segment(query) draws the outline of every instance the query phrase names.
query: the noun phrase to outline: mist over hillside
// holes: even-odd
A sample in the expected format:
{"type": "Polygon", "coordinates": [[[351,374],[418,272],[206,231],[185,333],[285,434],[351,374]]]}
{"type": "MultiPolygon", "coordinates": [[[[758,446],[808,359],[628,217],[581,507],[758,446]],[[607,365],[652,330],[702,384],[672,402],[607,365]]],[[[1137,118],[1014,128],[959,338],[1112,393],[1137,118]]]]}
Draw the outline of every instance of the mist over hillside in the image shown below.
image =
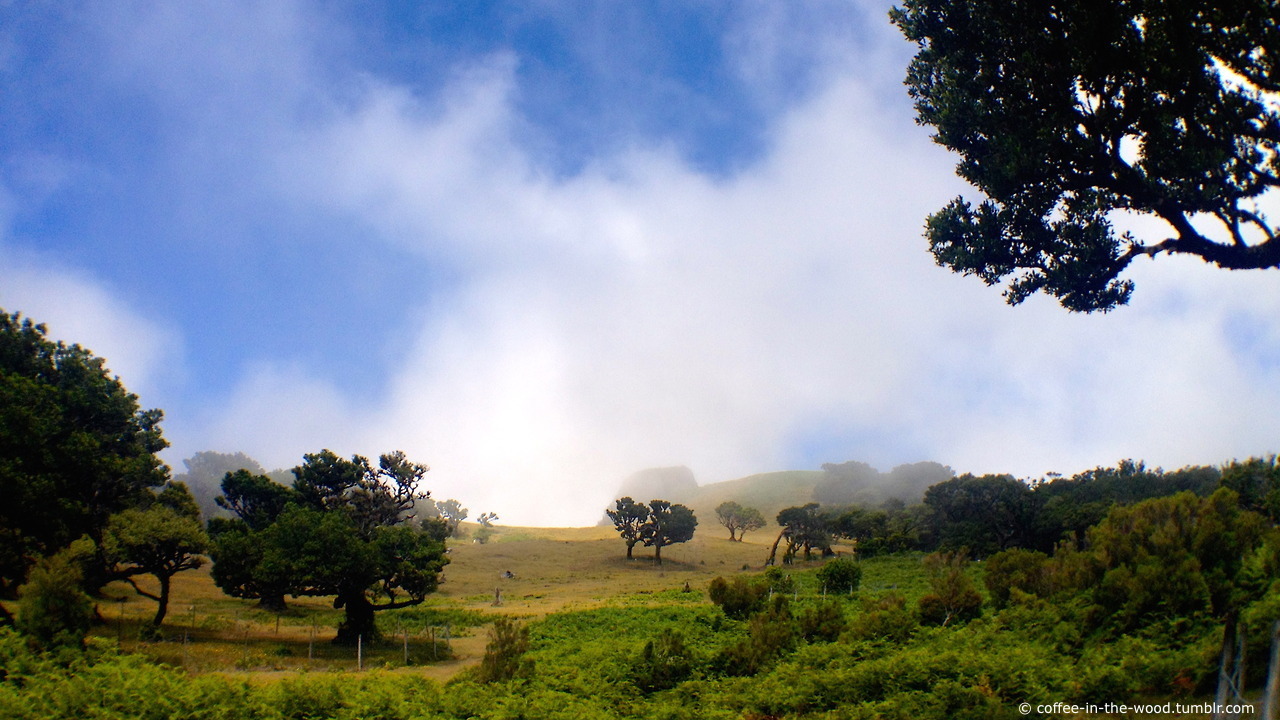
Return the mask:
{"type": "MultiPolygon", "coordinates": [[[[642,502],[658,498],[689,505],[704,522],[713,520],[715,507],[728,500],[759,509],[769,521],[782,509],[811,502],[832,505],[878,506],[889,500],[898,500],[908,504],[919,502],[928,487],[952,478],[956,473],[948,466],[932,461],[901,464],[884,473],[866,462],[849,461],[841,463],[825,463],[820,470],[799,470],[768,472],[699,486],[692,471],[684,466],[645,469],[633,474],[621,483],[616,497],[630,497],[642,502]]],[[[610,523],[605,517],[601,524],[610,523]]]]}

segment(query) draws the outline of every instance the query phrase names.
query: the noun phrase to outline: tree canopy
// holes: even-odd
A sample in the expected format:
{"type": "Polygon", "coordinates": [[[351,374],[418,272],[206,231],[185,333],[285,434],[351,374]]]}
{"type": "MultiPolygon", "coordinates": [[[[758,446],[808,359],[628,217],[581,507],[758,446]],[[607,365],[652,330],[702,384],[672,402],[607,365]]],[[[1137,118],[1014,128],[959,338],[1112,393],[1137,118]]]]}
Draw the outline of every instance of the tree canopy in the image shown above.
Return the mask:
{"type": "Polygon", "coordinates": [[[935,128],[935,141],[961,155],[957,173],[987,197],[976,206],[959,197],[928,219],[926,233],[937,263],[992,285],[1009,279],[1004,295],[1012,305],[1045,291],[1071,311],[1106,311],[1128,302],[1134,284],[1120,276],[1135,258],[1172,254],[1191,255],[1231,270],[1280,267],[1279,227],[1259,207],[1280,185],[1280,24],[1273,0],[1246,0],[1217,4],[1183,0],[1159,2],[1048,3],[1031,0],[905,0],[890,18],[919,49],[905,79],[920,123],[935,128]],[[1114,226],[1119,212],[1162,220],[1159,229],[1140,236],[1114,226]]]}
{"type": "Polygon", "coordinates": [[[655,499],[650,502],[649,520],[641,527],[641,538],[645,546],[655,548],[654,560],[657,565],[662,565],[661,552],[662,548],[669,545],[686,542],[692,539],[697,525],[697,520],[692,510],[683,504],[673,504],[667,501],[655,499]]]}
{"type": "Polygon", "coordinates": [[[615,500],[615,509],[605,511],[627,546],[627,559],[633,559],[633,548],[638,543],[655,549],[654,562],[661,566],[661,549],[668,545],[686,542],[692,538],[697,525],[697,520],[692,510],[685,506],[658,499],[652,500],[648,505],[637,502],[628,496],[615,500]]]}
{"type": "Polygon", "coordinates": [[[428,467],[409,461],[401,451],[382,455],[377,466],[358,454],[346,459],[326,450],[304,456],[304,463],[294,469],[295,481],[291,489],[274,484],[270,479],[245,472],[227,474],[219,504],[234,511],[238,518],[210,523],[215,536],[214,579],[225,592],[241,597],[259,597],[270,607],[282,602],[283,595],[335,596],[334,606],[346,612],[335,642],[354,643],[360,635],[369,640],[377,635],[374,612],[419,604],[436,588],[440,571],[447,562],[444,542],[449,530],[443,521],[434,519],[419,524],[412,513],[416,503],[427,496],[417,488],[428,467]]]}
{"type": "MultiPolygon", "coordinates": [[[[37,556],[50,555],[86,534],[100,545],[110,515],[144,502],[151,489],[165,483],[169,470],[155,454],[167,445],[160,432],[161,410],[141,410],[136,396],[128,392],[118,378],[110,374],[103,360],[83,347],[50,340],[45,326],[0,310],[0,498],[0,597],[11,597],[37,556]]],[[[101,558],[86,571],[85,581],[90,589],[97,589],[109,579],[105,562],[101,558]]]]}
{"type": "Polygon", "coordinates": [[[635,545],[640,542],[642,538],[641,529],[648,520],[650,512],[648,507],[643,503],[638,503],[630,497],[624,497],[615,501],[615,508],[611,510],[606,510],[606,514],[610,519],[626,544],[628,560],[633,559],[633,550],[635,545]]]}
{"type": "Polygon", "coordinates": [[[1030,486],[1009,475],[977,475],[965,474],[929,488],[923,500],[931,515],[939,546],[945,549],[956,550],[963,548],[978,556],[985,556],[1012,546],[1024,546],[1033,542],[1032,531],[1038,502],[1030,486]]]}
{"type": "Polygon", "coordinates": [[[819,503],[809,503],[803,506],[795,506],[784,509],[778,513],[776,520],[781,529],[778,537],[773,544],[766,565],[774,565],[777,548],[781,540],[787,539],[787,547],[784,553],[783,562],[789,564],[794,560],[797,550],[803,549],[806,561],[811,559],[812,550],[817,549],[825,554],[829,554],[832,540],[828,518],[821,512],[819,503]]]}
{"type": "Polygon", "coordinates": [[[104,532],[104,553],[115,566],[117,574],[128,579],[138,593],[157,602],[157,611],[152,621],[153,627],[159,628],[167,614],[172,577],[179,572],[200,568],[204,562],[203,553],[208,549],[208,539],[199,524],[197,506],[184,486],[176,485],[182,490],[169,494],[180,501],[174,502],[161,493],[159,501],[146,508],[130,508],[112,517],[104,532]],[[140,574],[151,574],[159,583],[159,594],[142,590],[131,578],[140,574]]]}
{"type": "Polygon", "coordinates": [[[743,535],[748,531],[763,528],[766,523],[760,511],[752,507],[745,507],[734,501],[726,501],[717,506],[715,510],[719,521],[730,533],[730,540],[742,541],[743,535]]]}

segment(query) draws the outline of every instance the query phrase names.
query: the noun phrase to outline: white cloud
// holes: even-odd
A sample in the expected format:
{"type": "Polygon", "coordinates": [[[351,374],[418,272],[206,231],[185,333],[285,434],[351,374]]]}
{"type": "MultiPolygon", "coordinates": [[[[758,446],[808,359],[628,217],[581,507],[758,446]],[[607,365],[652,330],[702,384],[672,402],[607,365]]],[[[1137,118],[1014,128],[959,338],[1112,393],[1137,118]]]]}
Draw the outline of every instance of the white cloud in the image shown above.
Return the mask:
{"type": "MultiPolygon", "coordinates": [[[[920,235],[924,217],[961,190],[949,156],[929,143],[900,88],[901,48],[882,27],[848,58],[835,58],[809,98],[776,120],[767,154],[729,179],[709,179],[660,143],[642,143],[563,179],[543,171],[525,150],[512,100],[517,58],[499,54],[454,77],[441,102],[432,104],[389,82],[368,77],[320,116],[290,123],[288,110],[272,110],[241,157],[291,207],[354,216],[388,241],[452,267],[458,286],[421,309],[384,398],[364,404],[313,371],[287,364],[254,365],[227,401],[177,423],[183,447],[247,451],[268,466],[286,465],[319,448],[371,454],[399,448],[434,467],[428,483],[437,496],[458,497],[475,511],[496,510],[506,523],[593,523],[621,478],[645,466],[689,464],[703,483],[780,467],[794,455],[796,438],[825,425],[850,434],[845,459],[920,460],[919,449],[961,471],[1071,472],[1131,455],[1169,466],[1274,450],[1278,336],[1271,328],[1280,300],[1270,274],[1230,274],[1167,258],[1134,267],[1138,288],[1133,307],[1105,316],[1074,317],[1043,298],[1007,309],[997,291],[934,267],[920,235]],[[1239,327],[1258,330],[1243,344],[1239,327]]],[[[114,343],[131,377],[151,378],[172,338],[73,282],[60,292],[47,276],[31,277],[27,294],[81,325],[73,331],[83,342],[114,343]]],[[[267,85],[280,96],[307,95],[323,84],[291,65],[267,85]]],[[[743,47],[788,33],[764,26],[743,34],[743,47]]],[[[780,71],[764,64],[742,69],[776,77],[780,71]]],[[[287,13],[269,20],[287,26],[302,20],[287,13]]]]}
{"type": "Polygon", "coordinates": [[[17,312],[47,326],[50,337],[72,344],[80,344],[105,360],[111,373],[121,378],[129,390],[139,395],[143,407],[163,406],[165,385],[177,379],[182,363],[181,334],[177,329],[155,321],[145,309],[132,307],[118,299],[111,289],[89,275],[0,245],[0,306],[9,312],[17,312]]]}
{"type": "MultiPolygon", "coordinates": [[[[1140,287],[1134,306],[1109,316],[1076,317],[1041,299],[1010,310],[994,291],[933,267],[920,235],[923,218],[961,188],[951,174],[952,161],[911,124],[906,102],[883,105],[884,77],[900,70],[860,63],[858,75],[837,76],[779,122],[769,155],[731,180],[712,181],[660,146],[600,160],[577,176],[559,182],[539,173],[515,138],[510,58],[498,58],[459,78],[443,111],[431,114],[395,87],[372,87],[363,106],[316,137],[299,136],[306,156],[287,156],[282,167],[306,167],[301,193],[322,204],[341,204],[411,248],[451,257],[470,274],[445,316],[427,320],[384,405],[359,414],[362,425],[334,418],[367,453],[398,446],[434,465],[436,491],[525,524],[592,522],[622,476],[646,466],[688,463],[705,483],[781,466],[797,433],[823,423],[885,429],[881,437],[901,436],[901,449],[850,445],[849,452],[913,461],[906,448],[925,448],[962,471],[1069,472],[1132,455],[1175,466],[1265,450],[1276,425],[1262,410],[1277,399],[1225,344],[1224,321],[1233,310],[1280,298],[1266,282],[1165,260],[1134,272],[1140,287]],[[1167,308],[1181,294],[1187,311],[1167,308]]],[[[267,443],[275,423],[266,423],[253,434],[267,443]]],[[[272,404],[295,405],[271,392],[272,404]]]]}

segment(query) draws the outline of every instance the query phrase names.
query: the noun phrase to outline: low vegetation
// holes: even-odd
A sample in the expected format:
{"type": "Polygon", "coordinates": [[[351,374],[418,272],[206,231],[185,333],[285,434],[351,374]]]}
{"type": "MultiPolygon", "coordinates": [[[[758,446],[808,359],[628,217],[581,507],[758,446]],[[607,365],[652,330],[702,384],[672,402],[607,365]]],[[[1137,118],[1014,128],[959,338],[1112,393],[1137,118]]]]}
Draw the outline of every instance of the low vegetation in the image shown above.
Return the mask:
{"type": "Polygon", "coordinates": [[[158,461],[160,411],[144,411],[89,351],[50,342],[41,327],[0,312],[0,486],[5,492],[0,543],[0,718],[460,718],[1039,718],[1045,705],[1208,699],[1217,687],[1218,657],[1241,657],[1245,687],[1261,687],[1273,625],[1280,619],[1280,474],[1274,457],[1166,472],[1133,462],[1030,483],[1005,475],[960,475],[932,462],[900,467],[885,476],[861,463],[828,464],[806,494],[777,509],[767,535],[760,497],[720,498],[714,514],[729,534],[699,532],[694,508],[665,500],[618,499],[607,513],[613,528],[499,529],[491,511],[466,527],[467,510],[457,500],[432,501],[420,485],[427,468],[394,451],[372,461],[320,451],[286,474],[265,472],[247,457],[203,454],[188,463],[189,479],[225,467],[218,494],[197,498],[158,461]],[[890,494],[885,478],[901,480],[908,496],[890,494]]]}

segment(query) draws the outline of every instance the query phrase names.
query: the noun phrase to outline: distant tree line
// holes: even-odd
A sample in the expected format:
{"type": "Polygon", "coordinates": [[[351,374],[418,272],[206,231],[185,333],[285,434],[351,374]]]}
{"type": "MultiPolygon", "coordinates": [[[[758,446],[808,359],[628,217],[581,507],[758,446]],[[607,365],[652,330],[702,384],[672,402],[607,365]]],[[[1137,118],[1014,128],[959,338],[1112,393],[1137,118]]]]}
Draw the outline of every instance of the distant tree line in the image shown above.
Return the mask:
{"type": "Polygon", "coordinates": [[[973,557],[982,558],[1012,547],[1050,552],[1062,541],[1082,549],[1088,532],[1116,506],[1187,492],[1205,498],[1221,486],[1234,490],[1242,506],[1277,521],[1280,516],[1280,470],[1274,457],[1229,463],[1222,468],[1195,466],[1172,471],[1148,468],[1141,462],[1123,460],[1114,467],[1099,467],[1068,477],[1052,476],[1032,483],[1002,474],[954,476],[927,487],[919,503],[909,505],[894,497],[875,506],[813,503],[783,509],[775,518],[780,530],[765,564],[790,563],[800,554],[807,560],[815,554],[832,554],[835,541],[850,541],[859,555],[870,556],[905,551],[963,550],[973,557]]]}

